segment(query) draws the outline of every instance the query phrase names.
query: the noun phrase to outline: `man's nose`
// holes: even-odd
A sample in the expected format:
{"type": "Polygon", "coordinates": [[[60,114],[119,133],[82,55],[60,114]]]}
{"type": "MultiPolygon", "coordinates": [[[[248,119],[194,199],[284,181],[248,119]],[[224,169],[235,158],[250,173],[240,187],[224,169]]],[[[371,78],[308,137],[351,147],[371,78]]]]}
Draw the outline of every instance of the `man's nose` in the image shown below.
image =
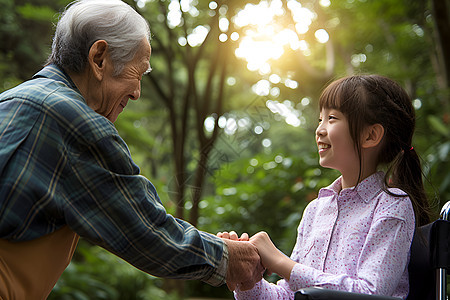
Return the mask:
{"type": "Polygon", "coordinates": [[[132,100],[138,100],[140,96],[141,92],[141,87],[140,82],[138,86],[130,95],[129,98],[132,100]]]}

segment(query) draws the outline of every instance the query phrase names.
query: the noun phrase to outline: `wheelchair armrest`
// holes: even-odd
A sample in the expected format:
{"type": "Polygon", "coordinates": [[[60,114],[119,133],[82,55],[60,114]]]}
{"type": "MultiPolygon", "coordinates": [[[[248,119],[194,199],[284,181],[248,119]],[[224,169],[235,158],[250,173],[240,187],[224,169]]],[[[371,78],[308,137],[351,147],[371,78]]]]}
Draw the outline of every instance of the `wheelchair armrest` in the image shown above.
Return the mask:
{"type": "Polygon", "coordinates": [[[399,298],[387,296],[373,295],[355,293],[351,292],[339,291],[331,290],[318,287],[312,287],[308,288],[301,289],[295,293],[295,300],[402,300],[399,298]]]}

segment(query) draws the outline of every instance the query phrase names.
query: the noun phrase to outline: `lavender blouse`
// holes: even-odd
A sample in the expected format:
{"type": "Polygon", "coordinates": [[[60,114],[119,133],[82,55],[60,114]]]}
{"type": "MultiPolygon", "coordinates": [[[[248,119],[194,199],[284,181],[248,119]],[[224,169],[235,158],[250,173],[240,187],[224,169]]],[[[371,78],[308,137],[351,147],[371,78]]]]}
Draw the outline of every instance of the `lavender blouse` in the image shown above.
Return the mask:
{"type": "MultiPolygon", "coordinates": [[[[382,190],[384,173],[379,172],[372,175],[359,184],[356,189],[352,188],[341,190],[341,177],[329,186],[320,190],[318,198],[310,203],[305,210],[299,226],[297,240],[291,256],[297,263],[292,270],[289,281],[281,280],[275,285],[263,279],[250,291],[235,291],[235,299],[294,299],[294,292],[301,288],[315,286],[331,289],[373,294],[391,295],[405,299],[409,291],[408,272],[409,252],[415,225],[414,213],[409,197],[392,196],[382,190]]],[[[406,195],[403,191],[396,189],[389,190],[397,195],[406,195]]]]}

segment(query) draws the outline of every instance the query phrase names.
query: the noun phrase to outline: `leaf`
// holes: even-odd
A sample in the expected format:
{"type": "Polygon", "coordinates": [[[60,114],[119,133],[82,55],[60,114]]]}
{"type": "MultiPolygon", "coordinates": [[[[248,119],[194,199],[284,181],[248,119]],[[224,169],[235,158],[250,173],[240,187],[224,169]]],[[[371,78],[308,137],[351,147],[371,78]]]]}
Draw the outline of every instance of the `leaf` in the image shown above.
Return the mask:
{"type": "Polygon", "coordinates": [[[445,142],[447,143],[444,143],[438,147],[438,151],[437,152],[441,161],[445,161],[448,158],[450,150],[450,142],[445,142]]]}
{"type": "Polygon", "coordinates": [[[17,11],[22,17],[26,19],[38,21],[47,22],[52,19],[56,12],[51,8],[47,6],[38,6],[28,3],[25,4],[25,5],[17,7],[17,11]]]}
{"type": "Polygon", "coordinates": [[[433,129],[434,129],[441,134],[445,136],[450,136],[450,131],[449,129],[443,122],[439,117],[433,115],[429,115],[428,117],[428,121],[433,129]]]}

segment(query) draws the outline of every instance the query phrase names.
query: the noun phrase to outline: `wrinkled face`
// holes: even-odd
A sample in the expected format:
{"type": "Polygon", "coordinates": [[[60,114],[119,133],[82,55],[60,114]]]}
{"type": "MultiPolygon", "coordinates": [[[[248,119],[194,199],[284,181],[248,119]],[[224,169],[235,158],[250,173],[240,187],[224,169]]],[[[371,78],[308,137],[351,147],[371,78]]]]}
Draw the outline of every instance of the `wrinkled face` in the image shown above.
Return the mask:
{"type": "Polygon", "coordinates": [[[320,157],[319,162],[321,166],[338,170],[342,174],[346,174],[350,172],[359,172],[359,158],[355,148],[355,144],[350,135],[349,126],[347,119],[341,112],[335,109],[329,109],[325,108],[320,111],[319,124],[316,130],[316,141],[320,157]]]}
{"type": "Polygon", "coordinates": [[[140,48],[130,62],[126,64],[122,72],[118,75],[114,76],[114,69],[111,63],[108,65],[105,71],[103,79],[100,84],[100,94],[98,98],[101,102],[96,110],[99,113],[108,118],[111,122],[115,122],[119,114],[123,111],[129,100],[136,100],[140,97],[142,76],[150,70],[150,65],[149,61],[151,53],[151,48],[147,40],[143,40],[140,48]]]}

